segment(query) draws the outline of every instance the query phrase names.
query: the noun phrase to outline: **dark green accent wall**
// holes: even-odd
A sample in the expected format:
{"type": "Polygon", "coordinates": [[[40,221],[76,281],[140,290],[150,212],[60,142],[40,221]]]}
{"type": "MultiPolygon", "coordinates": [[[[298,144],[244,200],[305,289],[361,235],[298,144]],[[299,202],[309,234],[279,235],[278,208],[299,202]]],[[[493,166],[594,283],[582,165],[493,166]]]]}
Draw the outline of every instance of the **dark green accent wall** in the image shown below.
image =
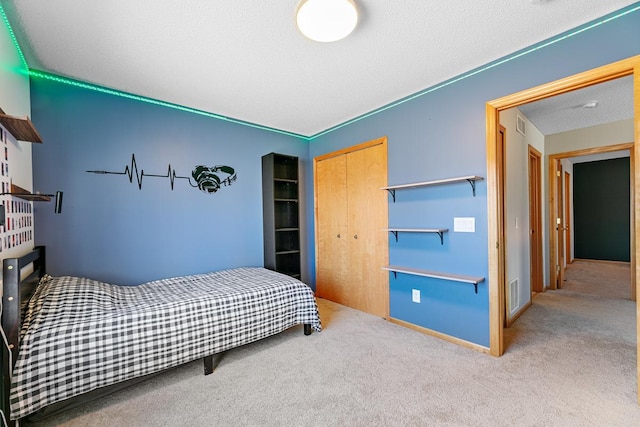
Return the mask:
{"type": "Polygon", "coordinates": [[[574,164],[573,173],[574,235],[574,258],[619,261],[630,261],[630,158],[622,158],[574,164]]]}

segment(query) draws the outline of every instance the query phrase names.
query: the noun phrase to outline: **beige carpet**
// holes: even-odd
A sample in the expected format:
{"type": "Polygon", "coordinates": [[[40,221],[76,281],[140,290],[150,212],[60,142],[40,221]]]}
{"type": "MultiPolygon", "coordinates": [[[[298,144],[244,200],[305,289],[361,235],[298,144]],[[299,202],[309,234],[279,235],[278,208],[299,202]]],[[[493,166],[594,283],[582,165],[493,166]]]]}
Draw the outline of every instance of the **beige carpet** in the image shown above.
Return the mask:
{"type": "Polygon", "coordinates": [[[630,299],[631,295],[630,280],[630,265],[626,263],[601,262],[584,260],[574,260],[567,268],[564,282],[562,288],[568,290],[594,295],[610,298],[617,298],[630,299]]]}
{"type": "Polygon", "coordinates": [[[599,297],[563,290],[539,294],[532,307],[505,333],[509,348],[503,357],[496,358],[452,344],[324,300],[318,300],[325,331],[305,337],[300,327],[250,345],[227,352],[213,375],[203,377],[201,362],[195,362],[177,368],[169,373],[37,424],[43,426],[453,426],[640,426],[640,408],[637,404],[636,385],[635,303],[625,300],[599,297]]]}

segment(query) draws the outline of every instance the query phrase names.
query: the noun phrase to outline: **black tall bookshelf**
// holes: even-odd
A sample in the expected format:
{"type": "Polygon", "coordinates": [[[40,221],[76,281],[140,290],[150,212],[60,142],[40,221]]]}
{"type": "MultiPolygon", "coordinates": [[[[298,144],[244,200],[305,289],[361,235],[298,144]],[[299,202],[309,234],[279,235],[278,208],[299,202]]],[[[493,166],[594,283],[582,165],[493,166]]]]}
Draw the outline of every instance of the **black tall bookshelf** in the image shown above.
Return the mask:
{"type": "Polygon", "coordinates": [[[274,153],[270,153],[262,157],[263,203],[264,263],[264,267],[300,279],[301,277],[301,267],[299,205],[299,170],[297,157],[274,153]]]}

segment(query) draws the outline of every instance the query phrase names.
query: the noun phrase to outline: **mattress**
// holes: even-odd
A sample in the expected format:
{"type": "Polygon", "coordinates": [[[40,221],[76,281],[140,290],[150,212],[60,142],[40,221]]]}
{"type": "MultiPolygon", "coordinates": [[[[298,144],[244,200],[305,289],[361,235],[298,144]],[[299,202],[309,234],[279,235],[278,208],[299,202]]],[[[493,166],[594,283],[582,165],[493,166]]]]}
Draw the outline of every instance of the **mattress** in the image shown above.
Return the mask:
{"type": "Polygon", "coordinates": [[[264,268],[246,267],[210,273],[159,280],[136,286],[120,286],[78,277],[45,277],[29,302],[21,330],[20,350],[13,373],[10,399],[12,419],[22,418],[43,407],[93,390],[133,378],[149,374],[239,346],[276,334],[298,324],[308,324],[317,331],[322,331],[314,294],[307,285],[296,279],[264,268]]]}

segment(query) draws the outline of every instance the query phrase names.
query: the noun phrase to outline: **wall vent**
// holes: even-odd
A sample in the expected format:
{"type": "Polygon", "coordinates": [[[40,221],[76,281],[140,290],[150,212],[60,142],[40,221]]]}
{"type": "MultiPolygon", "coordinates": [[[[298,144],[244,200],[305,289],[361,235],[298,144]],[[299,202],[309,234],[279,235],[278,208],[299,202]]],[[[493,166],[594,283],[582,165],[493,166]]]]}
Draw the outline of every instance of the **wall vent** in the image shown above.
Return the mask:
{"type": "Polygon", "coordinates": [[[512,316],[519,307],[519,291],[518,280],[517,278],[509,282],[509,312],[512,316]]]}
{"type": "Polygon", "coordinates": [[[518,115],[517,114],[516,121],[516,129],[519,133],[523,135],[523,136],[526,135],[526,128],[525,130],[526,124],[525,120],[522,116],[518,115]]]}

